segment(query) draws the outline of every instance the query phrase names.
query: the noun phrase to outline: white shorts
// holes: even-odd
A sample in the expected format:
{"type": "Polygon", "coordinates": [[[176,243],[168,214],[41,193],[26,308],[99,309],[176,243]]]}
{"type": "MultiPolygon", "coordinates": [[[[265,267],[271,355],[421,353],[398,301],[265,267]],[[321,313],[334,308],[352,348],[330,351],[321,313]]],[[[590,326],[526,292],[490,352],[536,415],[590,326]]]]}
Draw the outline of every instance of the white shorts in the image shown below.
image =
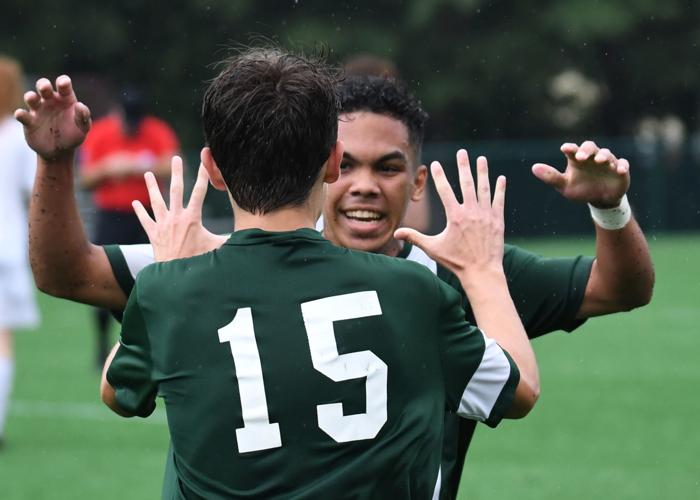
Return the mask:
{"type": "Polygon", "coordinates": [[[29,272],[28,265],[24,264],[12,264],[0,262],[0,327],[12,329],[19,328],[31,328],[37,326],[39,322],[39,316],[35,300],[35,294],[34,285],[29,272]]]}

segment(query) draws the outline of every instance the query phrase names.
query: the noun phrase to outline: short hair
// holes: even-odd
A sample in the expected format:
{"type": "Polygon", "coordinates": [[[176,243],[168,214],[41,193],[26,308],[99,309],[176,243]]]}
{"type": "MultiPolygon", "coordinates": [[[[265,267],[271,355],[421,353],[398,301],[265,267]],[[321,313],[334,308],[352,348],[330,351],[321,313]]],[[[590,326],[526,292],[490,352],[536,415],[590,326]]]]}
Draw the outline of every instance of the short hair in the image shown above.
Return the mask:
{"type": "Polygon", "coordinates": [[[289,53],[277,48],[245,49],[224,62],[224,67],[205,92],[202,113],[205,139],[236,204],[246,211],[263,214],[285,206],[298,206],[305,202],[337,138],[339,104],[337,92],[338,72],[326,64],[324,55],[320,53],[310,56],[289,53]]]}
{"type": "Polygon", "coordinates": [[[16,60],[6,56],[0,55],[0,116],[12,114],[16,108],[22,104],[23,85],[22,70],[20,63],[16,60]]]}
{"type": "Polygon", "coordinates": [[[407,128],[410,142],[416,153],[416,158],[419,158],[424,136],[426,122],[429,115],[424,111],[419,100],[409,91],[404,83],[396,79],[365,75],[350,75],[339,86],[341,115],[360,111],[368,111],[374,113],[386,115],[403,123],[407,128]]]}

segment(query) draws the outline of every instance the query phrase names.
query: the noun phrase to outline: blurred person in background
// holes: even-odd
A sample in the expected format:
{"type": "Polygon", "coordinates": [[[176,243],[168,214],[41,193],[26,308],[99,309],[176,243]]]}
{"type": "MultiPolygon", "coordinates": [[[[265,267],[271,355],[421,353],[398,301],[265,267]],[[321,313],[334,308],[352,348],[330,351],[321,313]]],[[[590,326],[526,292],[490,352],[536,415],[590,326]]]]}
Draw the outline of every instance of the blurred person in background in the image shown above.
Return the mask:
{"type": "Polygon", "coordinates": [[[28,249],[27,208],[33,182],[36,165],[36,155],[26,144],[22,127],[12,116],[14,109],[21,103],[23,88],[22,68],[16,60],[0,55],[0,164],[0,258],[0,450],[4,442],[4,430],[14,373],[13,332],[16,328],[29,328],[37,325],[39,317],[34,297],[34,287],[29,271],[28,249]]]}
{"type": "MultiPolygon", "coordinates": [[[[120,93],[119,105],[108,115],[95,121],[81,149],[80,162],[80,183],[83,188],[92,191],[96,212],[95,242],[101,245],[126,242],[134,244],[148,242],[147,238],[131,207],[132,200],[139,200],[150,210],[150,201],[142,175],[147,171],[152,171],[159,179],[167,179],[170,171],[170,159],[179,149],[178,139],[170,126],[162,120],[146,114],[147,104],[141,91],[133,86],[126,86],[120,93]]],[[[108,309],[97,309],[96,314],[97,325],[96,352],[96,365],[100,370],[111,346],[109,337],[110,315],[108,309]]]]}

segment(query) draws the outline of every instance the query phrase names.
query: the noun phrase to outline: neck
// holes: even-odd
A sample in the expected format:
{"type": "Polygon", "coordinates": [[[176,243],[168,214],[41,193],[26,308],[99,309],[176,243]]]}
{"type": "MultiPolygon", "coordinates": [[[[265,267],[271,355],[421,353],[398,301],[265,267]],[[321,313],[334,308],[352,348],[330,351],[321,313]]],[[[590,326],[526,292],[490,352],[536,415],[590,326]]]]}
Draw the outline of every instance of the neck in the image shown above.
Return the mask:
{"type": "Polygon", "coordinates": [[[296,207],[292,208],[284,208],[263,215],[242,211],[234,211],[234,231],[257,228],[266,231],[276,232],[287,231],[291,231],[303,228],[315,228],[315,225],[317,217],[306,207],[296,207]]]}

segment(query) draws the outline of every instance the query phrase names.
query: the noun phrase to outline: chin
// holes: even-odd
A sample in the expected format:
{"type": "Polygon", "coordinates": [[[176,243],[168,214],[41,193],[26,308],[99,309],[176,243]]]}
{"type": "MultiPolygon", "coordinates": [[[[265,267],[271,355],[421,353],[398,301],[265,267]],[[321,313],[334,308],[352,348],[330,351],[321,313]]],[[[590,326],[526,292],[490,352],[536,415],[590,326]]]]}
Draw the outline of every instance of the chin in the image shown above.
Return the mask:
{"type": "Polygon", "coordinates": [[[375,238],[364,238],[352,237],[348,239],[349,244],[348,247],[357,250],[374,253],[382,253],[381,251],[386,247],[390,239],[389,237],[375,238]]]}

